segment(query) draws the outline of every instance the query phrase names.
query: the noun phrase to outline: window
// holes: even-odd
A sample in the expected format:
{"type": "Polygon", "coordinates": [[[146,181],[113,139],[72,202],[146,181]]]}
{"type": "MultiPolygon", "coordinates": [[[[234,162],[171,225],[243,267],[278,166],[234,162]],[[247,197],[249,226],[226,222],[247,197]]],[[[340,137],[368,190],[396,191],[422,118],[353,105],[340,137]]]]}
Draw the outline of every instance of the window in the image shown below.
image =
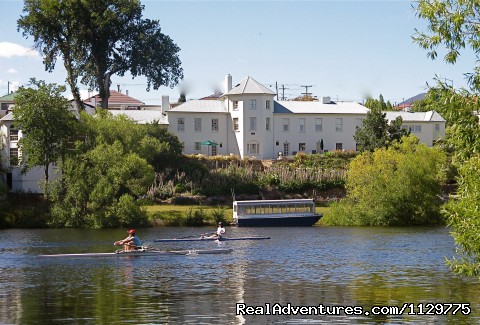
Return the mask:
{"type": "Polygon", "coordinates": [[[421,125],[414,125],[414,127],[413,132],[416,133],[421,133],[421,125]]]}
{"type": "Polygon", "coordinates": [[[439,124],[435,124],[435,131],[440,131],[440,125],[439,124]]]}
{"type": "Polygon", "coordinates": [[[252,110],[256,109],[256,99],[250,99],[249,102],[249,109],[253,109],[252,110]]]}
{"type": "Polygon", "coordinates": [[[200,118],[195,118],[194,121],[194,131],[197,132],[201,132],[202,128],[201,127],[202,119],[200,118]]]}
{"type": "Polygon", "coordinates": [[[185,127],[185,119],[183,118],[178,118],[177,121],[177,131],[184,131],[185,127]]]}
{"type": "Polygon", "coordinates": [[[305,131],[305,118],[300,118],[299,121],[299,131],[300,133],[304,133],[305,131]]]}
{"type": "Polygon", "coordinates": [[[196,151],[200,151],[201,149],[201,142],[194,142],[194,150],[196,151]]]}
{"type": "Polygon", "coordinates": [[[238,110],[239,104],[239,102],[237,101],[233,101],[233,108],[234,110],[238,110]]]}
{"type": "Polygon", "coordinates": [[[336,150],[342,150],[343,148],[343,144],[341,143],[336,143],[336,150]]]}
{"type": "Polygon", "coordinates": [[[10,166],[18,166],[19,164],[19,155],[18,148],[10,148],[10,166]]]}
{"type": "Polygon", "coordinates": [[[336,131],[338,132],[342,132],[343,130],[343,118],[336,118],[336,131]]]}
{"type": "Polygon", "coordinates": [[[258,154],[259,152],[259,144],[255,143],[251,143],[247,144],[247,153],[250,154],[258,154]]]}
{"type": "Polygon", "coordinates": [[[287,142],[283,144],[283,156],[285,157],[289,155],[289,150],[290,146],[288,142],[287,142]]]}
{"type": "Polygon", "coordinates": [[[306,144],[304,143],[299,143],[298,150],[300,152],[305,152],[306,148],[306,144]]]}
{"type": "Polygon", "coordinates": [[[217,146],[212,146],[211,149],[211,154],[212,156],[216,156],[217,154],[217,146]]]}
{"type": "Polygon", "coordinates": [[[270,100],[266,100],[265,108],[267,109],[267,110],[271,108],[271,104],[270,100]]]}
{"type": "Polygon", "coordinates": [[[9,106],[9,104],[7,103],[1,103],[1,108],[0,109],[3,110],[8,110],[9,106]]]}
{"type": "Polygon", "coordinates": [[[19,132],[17,128],[16,130],[13,126],[11,127],[10,128],[9,134],[10,140],[11,141],[18,141],[18,132],[19,132]]]}
{"type": "Polygon", "coordinates": [[[239,131],[239,122],[238,118],[233,118],[233,127],[234,131],[239,131]]]}
{"type": "Polygon", "coordinates": [[[316,118],[315,121],[315,132],[322,132],[322,118],[316,118]]]}
{"type": "Polygon", "coordinates": [[[270,131],[270,117],[269,119],[267,116],[266,121],[265,127],[266,131],[270,131]]]}
{"type": "Polygon", "coordinates": [[[218,118],[215,118],[211,120],[211,123],[212,131],[217,132],[218,132],[218,118]]]}
{"type": "Polygon", "coordinates": [[[257,122],[256,117],[250,117],[250,131],[256,131],[257,127],[257,122]]]}
{"type": "Polygon", "coordinates": [[[361,118],[357,118],[356,121],[356,129],[359,128],[359,129],[362,128],[363,124],[363,119],[361,118]]]}
{"type": "Polygon", "coordinates": [[[288,132],[289,130],[289,119],[287,118],[283,118],[282,121],[283,126],[283,130],[284,132],[288,132]]]}

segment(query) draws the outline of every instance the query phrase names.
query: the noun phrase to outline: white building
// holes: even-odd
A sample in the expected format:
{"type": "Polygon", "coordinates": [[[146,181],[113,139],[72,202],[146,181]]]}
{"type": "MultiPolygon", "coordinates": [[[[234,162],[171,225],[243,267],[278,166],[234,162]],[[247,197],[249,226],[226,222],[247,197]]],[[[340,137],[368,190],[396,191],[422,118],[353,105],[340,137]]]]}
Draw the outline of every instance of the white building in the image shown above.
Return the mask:
{"type": "MultiPolygon", "coordinates": [[[[221,99],[199,100],[192,100],[167,111],[170,131],[179,137],[184,146],[184,153],[190,154],[197,153],[213,155],[223,155],[234,154],[243,157],[254,157],[258,159],[274,159],[281,155],[290,156],[300,152],[309,153],[320,153],[322,141],[324,150],[357,150],[353,136],[357,127],[361,127],[369,109],[355,102],[334,102],[328,97],[324,97],[319,101],[274,101],[276,94],[250,77],[246,77],[239,84],[232,88],[232,77],[228,75],[225,81],[225,91],[221,99]],[[218,144],[218,146],[202,145],[206,140],[218,144]]],[[[399,116],[403,118],[404,127],[409,127],[422,143],[432,146],[435,140],[445,135],[445,120],[437,113],[432,111],[427,113],[387,112],[387,119],[392,120],[399,116]]]]}
{"type": "MultiPolygon", "coordinates": [[[[356,150],[356,144],[353,138],[356,128],[361,126],[369,110],[356,102],[335,102],[324,96],[320,101],[275,101],[276,94],[248,76],[233,88],[230,74],[225,79],[225,88],[222,96],[201,100],[191,100],[170,109],[168,96],[162,96],[162,105],[157,109],[143,110],[109,110],[114,115],[124,114],[138,123],[151,123],[155,121],[167,127],[184,145],[184,154],[226,155],[235,154],[242,158],[273,159],[283,156],[291,156],[297,153],[319,153],[323,142],[323,150],[356,150]]],[[[20,175],[16,162],[21,155],[18,148],[18,141],[22,135],[22,131],[15,128],[12,113],[7,111],[7,115],[0,119],[0,154],[3,166],[7,171],[3,180],[12,191],[41,192],[39,181],[44,178],[43,167],[34,168],[25,175],[20,175]]],[[[403,119],[403,127],[411,129],[412,133],[419,138],[420,142],[432,146],[434,141],[445,136],[445,120],[435,111],[417,113],[403,112],[386,112],[386,119],[393,120],[400,115],[403,119]]],[[[57,169],[52,165],[49,175],[53,178],[57,169]]],[[[95,108],[88,106],[87,111],[93,115],[95,108]]]]}

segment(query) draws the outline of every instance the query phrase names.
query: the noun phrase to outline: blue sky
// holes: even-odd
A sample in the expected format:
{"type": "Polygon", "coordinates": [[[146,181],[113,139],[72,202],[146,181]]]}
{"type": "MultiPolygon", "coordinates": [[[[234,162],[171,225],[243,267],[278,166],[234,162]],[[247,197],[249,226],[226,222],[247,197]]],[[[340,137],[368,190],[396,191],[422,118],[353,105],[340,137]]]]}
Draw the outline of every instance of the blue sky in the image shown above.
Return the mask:
{"type": "MultiPolygon", "coordinates": [[[[174,89],[165,87],[147,92],[145,78],[112,77],[112,90],[119,84],[122,91],[148,104],[161,104],[161,95],[169,95],[172,102],[177,100],[181,89],[185,90],[188,100],[206,96],[221,88],[224,77],[228,74],[232,75],[234,84],[249,75],[266,86],[286,85],[285,95],[291,99],[306,91],[301,85],[311,85],[308,91],[319,97],[330,96],[335,100],[354,100],[360,102],[369,96],[377,98],[381,93],[386,100],[396,103],[425,91],[426,83],[433,84],[435,75],[448,80],[457,88],[465,86],[464,74],[473,70],[475,59],[469,51],[464,52],[455,65],[446,64],[441,57],[435,61],[429,59],[426,52],[412,42],[413,29],[426,30],[426,23],[416,17],[410,1],[177,1],[150,0],[141,2],[145,5],[144,17],[160,20],[163,32],[171,37],[180,48],[180,57],[184,71],[184,80],[174,89]]],[[[7,82],[11,82],[10,91],[19,85],[26,85],[31,77],[64,85],[66,73],[60,61],[53,73],[45,72],[41,57],[25,52],[23,48],[32,48],[33,38],[25,38],[17,31],[16,22],[22,13],[23,1],[13,0],[0,0],[0,95],[7,94],[7,82]]]]}

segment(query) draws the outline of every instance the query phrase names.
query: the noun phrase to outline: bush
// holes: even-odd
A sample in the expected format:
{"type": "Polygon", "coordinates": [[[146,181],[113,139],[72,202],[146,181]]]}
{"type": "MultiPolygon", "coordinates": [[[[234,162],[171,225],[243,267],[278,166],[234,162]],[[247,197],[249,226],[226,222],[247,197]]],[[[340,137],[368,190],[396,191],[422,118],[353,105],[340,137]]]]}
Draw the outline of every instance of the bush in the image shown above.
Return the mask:
{"type": "Polygon", "coordinates": [[[205,220],[207,218],[207,214],[205,212],[203,208],[200,208],[196,210],[189,209],[185,218],[184,223],[185,226],[202,226],[206,225],[205,220]]]}

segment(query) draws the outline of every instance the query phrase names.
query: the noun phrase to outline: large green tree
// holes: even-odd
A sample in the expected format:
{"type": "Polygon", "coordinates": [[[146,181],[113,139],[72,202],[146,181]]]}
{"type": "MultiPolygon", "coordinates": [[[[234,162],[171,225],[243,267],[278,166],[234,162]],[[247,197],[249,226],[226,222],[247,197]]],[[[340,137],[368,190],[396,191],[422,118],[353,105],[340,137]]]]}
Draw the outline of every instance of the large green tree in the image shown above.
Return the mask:
{"type": "Polygon", "coordinates": [[[142,12],[144,8],[138,0],[67,0],[61,1],[39,0],[24,0],[24,14],[18,21],[18,28],[23,31],[24,36],[33,36],[36,48],[40,50],[44,57],[45,68],[49,71],[53,71],[58,57],[62,58],[68,75],[67,80],[78,106],[82,107],[77,84],[79,80],[93,89],[98,89],[103,108],[108,108],[109,89],[112,75],[124,76],[128,72],[134,77],[144,75],[147,79],[147,90],[156,89],[163,85],[173,87],[184,76],[178,54],[180,49],[167,35],[163,34],[158,21],[142,18],[142,12]]]}
{"type": "Polygon", "coordinates": [[[19,141],[22,154],[21,162],[22,172],[26,172],[32,168],[38,166],[43,166],[44,170],[46,185],[48,185],[49,177],[49,166],[53,163],[61,160],[72,145],[77,121],[75,116],[70,110],[70,105],[67,99],[61,95],[65,90],[65,86],[58,86],[55,84],[48,84],[43,81],[39,81],[32,79],[29,87],[20,87],[16,93],[15,100],[15,108],[13,112],[15,126],[22,130],[22,136],[19,141]]]}
{"type": "Polygon", "coordinates": [[[447,63],[455,64],[463,49],[468,48],[474,52],[477,59],[474,64],[473,71],[467,74],[470,91],[464,90],[460,93],[452,91],[445,92],[441,83],[440,91],[435,94],[443,107],[443,113],[448,125],[446,137],[447,144],[453,154],[453,163],[458,167],[459,173],[457,181],[459,185],[457,197],[446,206],[445,215],[449,221],[458,248],[457,252],[461,258],[450,261],[450,265],[455,272],[462,274],[479,276],[480,272],[480,241],[478,235],[480,231],[480,219],[478,191],[480,187],[479,166],[480,142],[478,118],[472,113],[479,110],[478,98],[480,91],[480,28],[480,2],[476,0],[418,0],[415,7],[418,17],[427,21],[428,25],[428,32],[416,31],[413,39],[423,48],[428,51],[428,56],[433,59],[437,58],[438,50],[444,48],[446,52],[444,59],[447,63]]]}
{"type": "Polygon", "coordinates": [[[440,208],[441,202],[439,198],[442,184],[445,180],[445,170],[446,156],[439,148],[430,148],[423,144],[419,144],[417,138],[411,135],[387,148],[379,148],[372,152],[367,151],[357,156],[350,164],[346,185],[347,193],[346,198],[331,207],[330,211],[324,218],[325,223],[335,225],[399,226],[437,224],[441,222],[440,208]]]}
{"type": "Polygon", "coordinates": [[[80,119],[81,129],[79,139],[76,143],[76,148],[65,161],[63,166],[64,172],[63,182],[57,182],[51,192],[52,210],[52,217],[51,224],[56,226],[79,227],[93,227],[97,228],[140,225],[145,225],[147,221],[146,212],[139,206],[138,199],[145,195],[154,181],[155,175],[155,167],[160,168],[164,166],[163,159],[169,159],[173,164],[181,153],[181,142],[163,127],[157,124],[140,125],[129,119],[125,115],[115,116],[105,110],[98,110],[96,116],[91,116],[83,112],[80,119]]]}
{"type": "Polygon", "coordinates": [[[409,131],[402,128],[402,121],[401,117],[397,117],[394,121],[388,122],[386,118],[386,114],[381,111],[380,107],[374,107],[367,113],[367,117],[362,123],[362,127],[356,130],[353,137],[357,144],[357,149],[360,151],[369,151],[373,152],[376,148],[386,147],[396,140],[400,140],[403,135],[408,135],[409,131]]]}

